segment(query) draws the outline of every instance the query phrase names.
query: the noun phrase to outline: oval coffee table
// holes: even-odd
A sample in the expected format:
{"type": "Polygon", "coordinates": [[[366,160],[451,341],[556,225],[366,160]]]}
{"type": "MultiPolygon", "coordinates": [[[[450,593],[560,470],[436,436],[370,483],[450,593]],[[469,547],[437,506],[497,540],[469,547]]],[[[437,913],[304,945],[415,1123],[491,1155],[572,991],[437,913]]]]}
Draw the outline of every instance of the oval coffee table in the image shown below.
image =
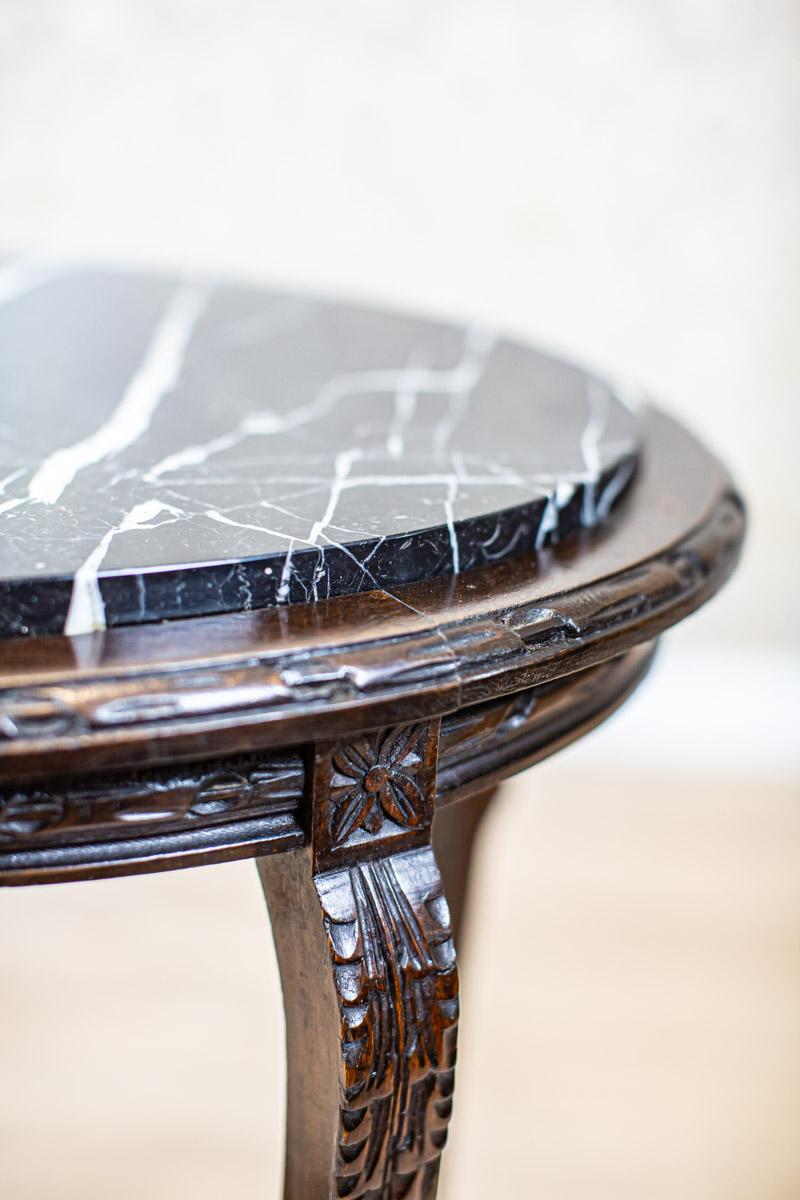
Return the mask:
{"type": "Polygon", "coordinates": [[[475,830],[496,784],[595,727],[628,696],[649,667],[656,637],[712,596],[735,566],[743,532],[742,506],[724,470],[685,430],[651,407],[633,411],[611,386],[579,369],[476,328],[460,329],[405,316],[253,290],[93,272],[16,273],[0,315],[0,881],[33,884],[187,867],[242,857],[256,857],[270,912],[285,994],[288,1058],[286,1197],[433,1197],[452,1104],[458,1006],[455,952],[475,830]]]}

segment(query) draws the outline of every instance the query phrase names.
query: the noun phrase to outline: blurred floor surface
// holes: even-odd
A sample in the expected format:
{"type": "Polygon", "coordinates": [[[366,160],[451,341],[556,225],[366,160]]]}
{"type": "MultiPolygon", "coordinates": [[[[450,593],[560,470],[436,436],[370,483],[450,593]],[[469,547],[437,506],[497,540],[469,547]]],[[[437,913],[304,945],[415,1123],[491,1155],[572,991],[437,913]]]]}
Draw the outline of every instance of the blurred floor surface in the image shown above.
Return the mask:
{"type": "MultiPolygon", "coordinates": [[[[800,954],[800,805],[791,787],[722,780],[702,783],[632,774],[588,773],[557,760],[508,785],[486,828],[464,963],[459,1082],[444,1200],[508,1197],[566,1200],[794,1200],[800,1195],[800,954]]],[[[137,879],[8,891],[0,895],[0,1192],[2,1200],[129,1200],[142,1195],[190,1200],[279,1195],[284,1075],[281,1008],[276,968],[253,864],[241,863],[137,879]]]]}

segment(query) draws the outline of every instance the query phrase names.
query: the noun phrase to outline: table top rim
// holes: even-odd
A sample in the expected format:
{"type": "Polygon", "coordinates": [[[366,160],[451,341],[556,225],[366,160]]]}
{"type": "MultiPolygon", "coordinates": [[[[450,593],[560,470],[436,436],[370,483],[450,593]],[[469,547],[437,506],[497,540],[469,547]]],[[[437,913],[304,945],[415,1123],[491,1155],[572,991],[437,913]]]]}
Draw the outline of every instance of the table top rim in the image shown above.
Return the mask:
{"type": "Polygon", "coordinates": [[[523,558],[429,584],[272,611],[187,620],[80,637],[46,637],[0,643],[0,692],[6,735],[0,729],[0,778],[67,770],[80,759],[94,769],[109,769],[132,761],[156,763],[230,750],[298,743],[316,734],[323,719],[330,734],[382,722],[434,715],[582,669],[651,639],[710,597],[733,569],[743,535],[743,510],[725,470],[694,438],[673,421],[654,410],[645,418],[648,432],[641,477],[605,532],[585,541],[552,549],[548,569],[537,573],[523,558]]]}

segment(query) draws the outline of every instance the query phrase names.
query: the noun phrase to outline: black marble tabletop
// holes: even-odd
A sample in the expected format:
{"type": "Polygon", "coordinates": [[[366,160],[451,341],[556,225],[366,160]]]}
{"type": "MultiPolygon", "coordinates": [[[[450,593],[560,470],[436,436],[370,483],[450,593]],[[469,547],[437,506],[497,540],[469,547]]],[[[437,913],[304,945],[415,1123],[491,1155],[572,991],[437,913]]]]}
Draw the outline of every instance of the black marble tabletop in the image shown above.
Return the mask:
{"type": "Polygon", "coordinates": [[[307,601],[458,572],[520,554],[604,521],[634,473],[639,448],[636,418],[606,383],[570,365],[476,327],[461,328],[389,312],[255,289],[89,271],[55,271],[0,262],[0,637],[47,632],[85,633],[114,625],[307,601]]]}

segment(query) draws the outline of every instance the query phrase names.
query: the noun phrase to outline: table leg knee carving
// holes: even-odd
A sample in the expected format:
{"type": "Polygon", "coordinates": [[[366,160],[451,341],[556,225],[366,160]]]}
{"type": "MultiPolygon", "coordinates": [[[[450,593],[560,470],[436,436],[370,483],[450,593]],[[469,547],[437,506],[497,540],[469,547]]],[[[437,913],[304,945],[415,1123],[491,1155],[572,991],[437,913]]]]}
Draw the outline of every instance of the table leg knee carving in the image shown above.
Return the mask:
{"type": "Polygon", "coordinates": [[[440,1159],[452,1105],[458,1012],[458,978],[448,908],[430,841],[438,729],[434,723],[388,731],[316,750],[312,775],[311,840],[303,850],[258,862],[272,918],[285,995],[288,1049],[287,1200],[343,1198],[432,1200],[436,1193],[440,1159]]]}

